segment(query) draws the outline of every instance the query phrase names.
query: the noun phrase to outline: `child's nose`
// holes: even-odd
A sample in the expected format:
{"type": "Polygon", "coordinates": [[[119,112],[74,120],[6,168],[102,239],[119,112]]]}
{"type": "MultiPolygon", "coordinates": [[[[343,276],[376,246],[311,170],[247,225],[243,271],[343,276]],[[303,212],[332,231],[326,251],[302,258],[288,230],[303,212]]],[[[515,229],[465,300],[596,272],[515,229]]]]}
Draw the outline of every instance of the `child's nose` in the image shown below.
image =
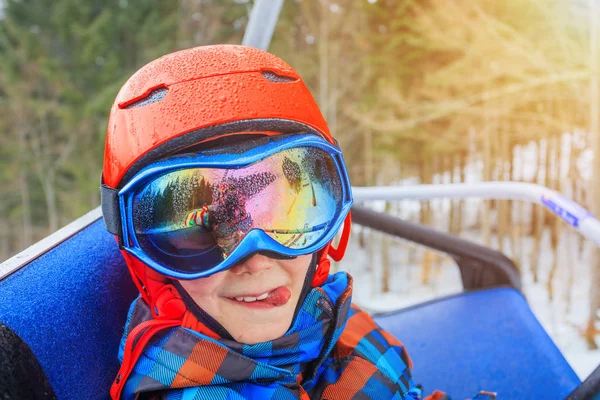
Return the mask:
{"type": "Polygon", "coordinates": [[[254,274],[264,270],[272,268],[274,260],[268,257],[261,254],[257,254],[240,263],[230,268],[230,271],[237,275],[241,274],[246,273],[254,274]]]}

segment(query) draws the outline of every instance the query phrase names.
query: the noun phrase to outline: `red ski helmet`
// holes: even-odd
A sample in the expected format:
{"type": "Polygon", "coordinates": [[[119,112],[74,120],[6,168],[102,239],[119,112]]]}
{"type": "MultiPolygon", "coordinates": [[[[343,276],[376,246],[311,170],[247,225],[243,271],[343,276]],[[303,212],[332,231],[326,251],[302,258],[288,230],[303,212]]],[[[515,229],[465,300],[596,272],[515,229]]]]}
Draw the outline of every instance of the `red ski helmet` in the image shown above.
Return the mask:
{"type": "MultiPolygon", "coordinates": [[[[250,47],[235,45],[215,45],[194,48],[169,54],[151,62],[140,69],[123,85],[111,109],[107,131],[103,171],[103,183],[108,187],[119,189],[144,167],[167,156],[203,142],[229,135],[254,133],[269,134],[308,132],[316,134],[335,144],[324,119],[314,99],[297,73],[286,63],[272,54],[250,47]]],[[[151,269],[131,255],[122,251],[135,283],[146,301],[172,317],[185,311],[182,301],[171,301],[170,296],[157,296],[165,291],[166,278],[151,269]]],[[[338,250],[328,246],[320,252],[319,264],[312,286],[322,285],[329,272],[328,253],[336,260],[342,256],[345,244],[343,239],[338,250]]],[[[349,232],[350,222],[349,217],[344,226],[345,237],[349,232]]]]}

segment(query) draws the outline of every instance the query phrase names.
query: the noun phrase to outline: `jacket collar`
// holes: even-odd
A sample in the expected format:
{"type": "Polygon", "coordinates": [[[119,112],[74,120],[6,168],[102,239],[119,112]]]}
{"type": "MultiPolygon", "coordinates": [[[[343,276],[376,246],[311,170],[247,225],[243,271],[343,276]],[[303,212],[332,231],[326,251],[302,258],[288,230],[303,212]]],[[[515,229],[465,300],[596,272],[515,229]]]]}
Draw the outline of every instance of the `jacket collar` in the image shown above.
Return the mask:
{"type": "MultiPolygon", "coordinates": [[[[228,382],[239,382],[292,384],[302,380],[313,381],[318,375],[319,368],[338,340],[345,326],[351,301],[352,279],[345,271],[330,276],[322,286],[312,289],[306,297],[290,328],[285,335],[272,341],[249,345],[222,338],[214,339],[189,329],[177,327],[162,335],[157,335],[146,348],[134,368],[124,391],[132,393],[161,390],[171,388],[195,387],[228,382]],[[205,357],[210,353],[215,357],[205,357]]],[[[149,306],[139,297],[132,305],[119,353],[121,360],[127,334],[136,326],[152,318],[149,306]]]]}

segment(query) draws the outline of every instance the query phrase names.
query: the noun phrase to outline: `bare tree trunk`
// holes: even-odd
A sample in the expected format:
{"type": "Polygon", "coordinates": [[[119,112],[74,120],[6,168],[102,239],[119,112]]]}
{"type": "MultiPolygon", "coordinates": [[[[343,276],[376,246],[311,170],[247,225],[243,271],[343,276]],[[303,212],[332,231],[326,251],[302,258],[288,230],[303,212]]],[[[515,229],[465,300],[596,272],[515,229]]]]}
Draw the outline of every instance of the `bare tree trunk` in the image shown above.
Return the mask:
{"type": "Polygon", "coordinates": [[[448,232],[451,234],[456,235],[457,215],[457,203],[454,199],[450,199],[449,201],[450,203],[448,221],[448,232]]]}
{"type": "Polygon", "coordinates": [[[550,231],[551,246],[553,254],[553,259],[551,267],[548,278],[547,284],[548,298],[552,301],[554,297],[553,283],[558,269],[558,251],[560,239],[560,221],[555,215],[551,224],[550,231]]]}
{"type": "Polygon", "coordinates": [[[419,250],[417,247],[413,246],[409,246],[408,252],[407,259],[408,264],[413,265],[415,265],[418,261],[418,256],[419,250]]]}
{"type": "MultiPolygon", "coordinates": [[[[391,236],[384,234],[380,235],[381,239],[381,256],[382,280],[381,284],[382,292],[386,293],[390,291],[391,260],[390,256],[391,236]]],[[[380,175],[378,180],[382,181],[384,185],[389,185],[397,175],[397,170],[391,157],[387,156],[383,161],[384,166],[381,170],[380,175]]],[[[392,209],[392,203],[388,201],[385,205],[385,212],[391,215],[392,209]]]]}
{"type": "Polygon", "coordinates": [[[27,247],[33,243],[31,208],[30,195],[27,174],[25,170],[21,169],[20,173],[19,185],[22,208],[23,212],[22,219],[23,226],[22,233],[22,244],[21,248],[23,249],[27,247]]]}
{"type": "Polygon", "coordinates": [[[365,129],[363,138],[364,140],[364,158],[364,178],[366,186],[370,186],[374,184],[374,167],[373,144],[373,132],[369,129],[365,129]]]}
{"type": "MultiPolygon", "coordinates": [[[[492,163],[491,144],[489,125],[483,128],[483,177],[484,181],[491,181],[491,167],[492,163]]],[[[490,204],[488,200],[482,200],[481,219],[481,229],[483,241],[489,248],[491,241],[490,211],[490,204]]]]}
{"type": "MultiPolygon", "coordinates": [[[[458,209],[459,201],[451,199],[450,202],[449,225],[449,233],[456,235],[458,234],[458,209]]],[[[450,181],[452,183],[461,183],[456,180],[460,180],[460,154],[455,154],[451,161],[450,166],[451,170],[450,181]],[[458,172],[458,179],[456,176],[456,172],[458,172]]]]}
{"type": "Polygon", "coordinates": [[[58,228],[58,213],[56,197],[55,188],[55,173],[53,169],[50,169],[46,175],[46,181],[42,182],[42,186],[46,201],[46,204],[48,213],[49,233],[55,232],[58,228]]]}
{"type": "MultiPolygon", "coordinates": [[[[584,192],[584,188],[586,184],[577,166],[577,162],[581,156],[582,149],[575,144],[575,134],[571,132],[572,153],[572,157],[570,164],[569,180],[571,183],[572,191],[572,195],[575,202],[584,206],[590,209],[590,205],[586,203],[584,192]]],[[[586,239],[581,235],[576,235],[574,240],[577,240],[577,251],[576,259],[581,259],[583,256],[584,246],[586,239]]]]}
{"type": "MultiPolygon", "coordinates": [[[[580,191],[581,197],[580,195],[581,201],[577,203],[582,205],[586,208],[591,210],[591,206],[588,201],[587,198],[585,190],[583,187],[585,186],[582,181],[582,187],[580,191]]],[[[582,258],[583,256],[586,241],[582,234],[577,236],[578,242],[578,250],[579,258],[582,258]]]]}
{"type": "MultiPolygon", "coordinates": [[[[553,254],[553,259],[547,283],[547,287],[549,299],[553,300],[554,296],[553,285],[554,279],[558,269],[558,253],[560,237],[560,220],[553,214],[550,227],[551,243],[553,254]]],[[[553,161],[551,166],[554,171],[551,181],[551,187],[559,192],[561,191],[560,178],[561,174],[560,170],[561,146],[561,137],[555,137],[550,138],[552,158],[553,161]]],[[[550,168],[546,173],[550,176],[550,168]]]]}
{"type": "MultiPolygon", "coordinates": [[[[578,261],[576,253],[574,255],[572,249],[576,249],[576,246],[573,246],[575,237],[569,232],[567,239],[566,253],[567,257],[566,261],[567,267],[567,289],[565,295],[565,312],[568,313],[573,303],[573,290],[575,278],[575,266],[578,261]]],[[[576,161],[579,155],[575,147],[574,139],[574,135],[570,133],[569,161],[567,175],[567,182],[570,186],[571,191],[571,195],[576,202],[580,200],[576,198],[577,192],[577,170],[576,161]]]]}
{"type": "MultiPolygon", "coordinates": [[[[590,90],[591,94],[590,105],[590,133],[593,143],[594,158],[592,182],[600,182],[600,99],[599,76],[600,71],[598,58],[600,55],[598,49],[598,25],[600,22],[600,6],[597,1],[590,0],[590,53],[591,57],[590,64],[590,90]]],[[[596,335],[595,323],[598,318],[598,311],[600,308],[600,248],[594,246],[592,252],[590,271],[590,299],[588,325],[586,332],[586,339],[588,343],[588,347],[594,349],[598,347],[595,342],[595,333],[596,335]]],[[[600,215],[600,185],[592,183],[590,204],[592,213],[596,215],[600,215]]]]}
{"type": "MultiPolygon", "coordinates": [[[[388,293],[390,290],[390,274],[391,269],[390,262],[390,245],[391,239],[389,235],[385,234],[382,237],[382,244],[381,248],[382,254],[382,293],[388,293]]],[[[391,210],[391,206],[390,202],[386,202],[385,211],[388,214],[391,210]]]]}
{"type": "Polygon", "coordinates": [[[521,272],[523,267],[524,261],[524,255],[523,240],[525,236],[524,234],[525,211],[525,205],[523,201],[517,202],[516,216],[519,221],[519,225],[515,234],[516,240],[516,244],[515,246],[518,252],[518,256],[515,257],[517,266],[521,272]]]}
{"type": "MultiPolygon", "coordinates": [[[[428,284],[431,277],[432,255],[431,251],[424,250],[422,262],[422,275],[421,284],[428,284]]],[[[422,161],[421,168],[421,184],[429,184],[432,183],[431,160],[427,159],[422,161]]],[[[432,208],[429,201],[421,201],[421,224],[427,226],[431,225],[432,214],[431,210],[432,208]]]]}
{"type": "MultiPolygon", "coordinates": [[[[463,229],[464,205],[465,204],[464,200],[458,200],[457,221],[457,232],[456,230],[457,235],[461,234],[463,229]]],[[[466,170],[468,155],[467,151],[460,155],[460,170],[459,183],[466,183],[466,170]]]]}
{"type": "MultiPolygon", "coordinates": [[[[550,136],[545,139],[546,143],[545,157],[544,168],[544,178],[543,185],[548,188],[555,189],[553,186],[552,167],[552,160],[554,156],[554,149],[555,145],[554,136],[550,136]]],[[[544,227],[552,225],[552,220],[553,214],[546,212],[542,215],[544,215],[544,227]]]]}
{"type": "Polygon", "coordinates": [[[8,226],[8,218],[5,218],[5,210],[0,208],[0,264],[9,257],[10,247],[9,238],[9,234],[10,230],[8,226]]]}
{"type": "Polygon", "coordinates": [[[33,243],[31,208],[30,194],[29,189],[29,181],[25,164],[27,162],[26,158],[27,150],[26,148],[24,127],[17,127],[18,135],[18,144],[20,171],[19,187],[20,189],[21,203],[23,211],[23,226],[21,240],[22,240],[21,249],[25,248],[33,243]]]}
{"type": "MultiPolygon", "coordinates": [[[[524,261],[523,239],[526,235],[526,230],[525,205],[523,201],[517,201],[512,203],[515,208],[512,237],[513,243],[512,242],[514,258],[513,258],[519,270],[522,270],[522,266],[524,261]]],[[[525,181],[522,170],[523,169],[522,164],[521,148],[518,144],[512,147],[512,156],[511,163],[512,167],[511,178],[514,181],[525,181]],[[517,162],[520,168],[514,167],[517,162]]]]}
{"type": "MultiPolygon", "coordinates": [[[[452,177],[450,174],[450,180],[446,182],[446,176],[445,172],[452,169],[452,163],[450,158],[442,154],[434,157],[434,174],[437,174],[440,183],[448,183],[452,183],[452,177]]],[[[432,253],[433,259],[433,275],[437,280],[440,276],[443,259],[438,253],[432,253]]],[[[445,215],[444,212],[444,202],[447,201],[450,203],[450,210],[452,207],[452,200],[446,199],[440,199],[436,217],[435,213],[433,218],[436,222],[445,215]]],[[[444,220],[448,230],[450,227],[449,222],[445,217],[444,220]]],[[[439,228],[444,230],[443,223],[439,223],[439,228]]]]}
{"type": "MultiPolygon", "coordinates": [[[[534,205],[532,224],[533,248],[530,257],[530,267],[533,277],[533,282],[536,283],[539,281],[539,258],[541,247],[541,240],[544,224],[544,211],[542,207],[538,205],[534,205]]],[[[542,152],[542,144],[540,140],[538,143],[538,161],[536,183],[543,181],[540,176],[542,169],[540,165],[542,160],[541,156],[542,152]]],[[[548,144],[546,140],[544,150],[547,159],[548,155],[548,144]]]]}
{"type": "MultiPolygon", "coordinates": [[[[534,176],[531,183],[538,184],[540,175],[541,174],[540,169],[542,149],[541,148],[541,142],[542,141],[538,140],[535,142],[536,146],[536,158],[535,171],[534,176]]],[[[537,223],[537,214],[535,211],[535,205],[532,205],[530,222],[528,231],[528,235],[533,237],[535,231],[535,227],[537,223]]]]}
{"type": "MultiPolygon", "coordinates": [[[[40,118],[39,130],[32,139],[30,148],[32,155],[32,161],[40,182],[46,203],[48,219],[48,227],[49,233],[55,232],[58,228],[58,219],[59,221],[57,202],[55,190],[56,186],[56,171],[60,164],[68,155],[74,147],[74,140],[64,145],[60,155],[55,161],[50,153],[53,146],[48,119],[48,112],[43,112],[40,118]]],[[[77,137],[74,134],[72,138],[77,137]]]]}
{"type": "MultiPolygon", "coordinates": [[[[366,186],[370,186],[374,184],[374,173],[373,138],[372,131],[369,129],[365,129],[364,132],[364,164],[364,177],[366,186]]],[[[376,287],[374,265],[375,260],[374,253],[375,234],[372,229],[365,230],[361,230],[363,237],[363,242],[366,242],[367,260],[367,265],[366,269],[369,274],[371,290],[372,293],[375,293],[376,287]]]]}
{"type": "MultiPolygon", "coordinates": [[[[520,270],[521,254],[519,247],[521,224],[520,216],[518,214],[518,202],[510,200],[508,202],[508,212],[509,236],[511,256],[516,265],[520,270]]],[[[508,150],[509,162],[508,179],[516,182],[515,175],[514,156],[516,144],[510,145],[508,150]]]]}
{"type": "MultiPolygon", "coordinates": [[[[498,249],[500,252],[504,252],[504,240],[507,229],[510,225],[509,216],[509,208],[506,200],[498,200],[497,219],[497,227],[498,249]]],[[[506,164],[510,158],[509,153],[508,135],[507,122],[503,120],[501,133],[499,138],[500,140],[499,147],[498,180],[505,181],[507,171],[506,164]]]]}

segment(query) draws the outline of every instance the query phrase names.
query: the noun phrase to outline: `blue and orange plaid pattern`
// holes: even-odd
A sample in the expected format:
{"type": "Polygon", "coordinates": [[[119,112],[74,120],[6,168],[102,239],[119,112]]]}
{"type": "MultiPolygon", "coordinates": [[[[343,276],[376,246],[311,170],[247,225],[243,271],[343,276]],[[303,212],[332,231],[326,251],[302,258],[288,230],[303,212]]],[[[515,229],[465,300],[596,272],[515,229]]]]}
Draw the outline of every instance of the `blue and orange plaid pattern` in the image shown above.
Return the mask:
{"type": "MultiPolygon", "coordinates": [[[[172,400],[201,399],[227,400],[232,399],[323,399],[338,400],[361,399],[420,399],[420,391],[413,383],[410,371],[411,363],[401,343],[388,333],[380,329],[368,314],[351,304],[352,277],[342,272],[331,276],[323,286],[312,290],[306,298],[289,331],[282,337],[269,342],[247,345],[224,339],[213,339],[192,330],[177,327],[155,337],[149,344],[135,366],[123,390],[122,399],[147,398],[172,400]],[[143,397],[152,392],[153,397],[143,397]]],[[[148,306],[139,297],[131,307],[125,332],[152,317],[148,306]]],[[[122,360],[125,340],[124,336],[119,354],[122,360]]]]}

